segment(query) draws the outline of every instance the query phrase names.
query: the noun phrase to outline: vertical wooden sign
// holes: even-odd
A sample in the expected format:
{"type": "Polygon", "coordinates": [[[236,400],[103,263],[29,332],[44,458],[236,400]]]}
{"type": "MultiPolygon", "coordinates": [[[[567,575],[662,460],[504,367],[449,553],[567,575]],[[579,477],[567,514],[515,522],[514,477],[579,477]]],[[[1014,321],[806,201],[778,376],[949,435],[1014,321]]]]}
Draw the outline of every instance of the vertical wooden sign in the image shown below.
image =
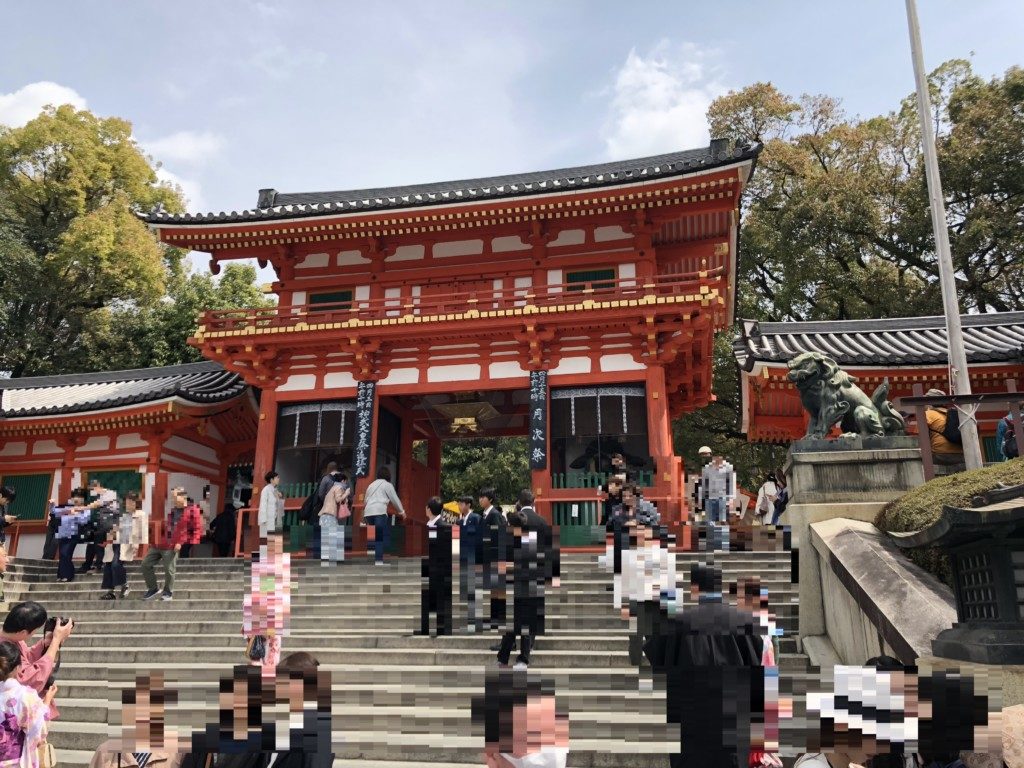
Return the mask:
{"type": "Polygon", "coordinates": [[[369,381],[362,381],[357,383],[356,414],[356,436],[353,454],[354,477],[360,478],[368,476],[370,467],[373,420],[375,413],[375,382],[369,381]]]}
{"type": "Polygon", "coordinates": [[[529,451],[530,466],[531,470],[546,470],[548,465],[547,448],[548,390],[548,371],[531,371],[530,376],[530,428],[529,451]]]}

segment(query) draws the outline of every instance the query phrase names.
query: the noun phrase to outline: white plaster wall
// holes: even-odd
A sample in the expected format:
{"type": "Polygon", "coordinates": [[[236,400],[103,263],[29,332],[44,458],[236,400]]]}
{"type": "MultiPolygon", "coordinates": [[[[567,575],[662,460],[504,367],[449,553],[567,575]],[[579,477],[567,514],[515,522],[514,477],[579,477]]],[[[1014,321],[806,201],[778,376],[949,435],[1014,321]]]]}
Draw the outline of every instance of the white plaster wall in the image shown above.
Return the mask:
{"type": "Polygon", "coordinates": [[[84,445],[78,450],[85,451],[89,451],[110,450],[110,438],[103,436],[95,436],[88,439],[84,445]]]}
{"type": "Polygon", "coordinates": [[[385,262],[395,262],[417,260],[423,259],[425,254],[425,247],[422,245],[405,245],[397,248],[395,253],[385,258],[385,262]]]}
{"type": "Polygon", "coordinates": [[[549,247],[565,246],[572,245],[579,245],[585,243],[585,231],[582,229],[575,229],[571,230],[564,230],[559,233],[557,238],[549,243],[549,247]]]}
{"type": "Polygon", "coordinates": [[[452,365],[430,366],[427,373],[428,382],[476,381],[480,379],[481,375],[481,365],[477,364],[464,364],[460,365],[452,365]]]}
{"type": "Polygon", "coordinates": [[[320,268],[328,266],[330,258],[328,253],[321,253],[317,254],[310,254],[300,263],[296,265],[296,269],[303,269],[320,268]]]}
{"type": "Polygon", "coordinates": [[[336,266],[361,265],[369,264],[370,260],[362,256],[358,250],[352,250],[348,251],[343,251],[338,253],[335,262],[336,266]]]}
{"type": "Polygon", "coordinates": [[[550,290],[556,293],[561,292],[562,288],[560,287],[563,282],[563,271],[559,269],[548,270],[547,277],[547,282],[549,286],[559,286],[550,290]]]}
{"type": "Polygon", "coordinates": [[[504,236],[492,239],[492,251],[496,253],[504,252],[528,250],[532,247],[528,244],[523,242],[519,236],[504,236]]]}
{"type": "Polygon", "coordinates": [[[333,372],[325,374],[324,379],[324,388],[342,388],[355,387],[357,383],[352,374],[346,370],[339,372],[333,372]]]}
{"type": "Polygon", "coordinates": [[[355,287],[354,294],[354,300],[357,302],[365,302],[369,300],[370,288],[368,285],[361,285],[355,287]]]}
{"type": "Polygon", "coordinates": [[[616,225],[595,228],[594,235],[595,242],[604,242],[623,239],[631,239],[633,236],[623,230],[621,226],[616,225]]]}
{"type": "Polygon", "coordinates": [[[633,358],[631,354],[613,354],[611,355],[603,355],[600,359],[600,367],[602,372],[632,371],[645,370],[645,366],[636,362],[633,358]]]}
{"type": "Polygon", "coordinates": [[[128,433],[117,436],[115,446],[118,449],[137,448],[141,447],[146,448],[147,444],[138,433],[128,433]]]}
{"type": "Polygon", "coordinates": [[[416,384],[419,380],[419,369],[412,367],[408,368],[394,368],[390,371],[389,375],[380,381],[381,384],[416,384]]]}
{"type": "Polygon", "coordinates": [[[316,385],[316,374],[294,374],[289,376],[286,382],[278,387],[278,391],[297,391],[314,389],[316,385]]]}
{"type": "Polygon", "coordinates": [[[61,471],[57,470],[53,474],[51,481],[50,493],[49,498],[55,500],[59,503],[61,503],[66,500],[61,495],[61,471]]]}
{"type": "Polygon", "coordinates": [[[489,376],[494,379],[519,377],[527,375],[527,373],[518,362],[512,361],[504,361],[500,362],[492,362],[489,366],[489,376]]]}
{"type": "Polygon", "coordinates": [[[387,307],[394,307],[394,309],[389,309],[386,314],[389,316],[397,316],[400,314],[401,298],[401,287],[391,287],[385,289],[384,296],[387,307]]]}
{"type": "Polygon", "coordinates": [[[636,263],[621,263],[618,267],[618,276],[620,280],[622,280],[621,286],[625,288],[631,288],[636,286],[636,263]]]}
{"type": "Polygon", "coordinates": [[[147,516],[151,516],[154,508],[154,503],[153,494],[155,486],[156,476],[156,472],[146,472],[143,481],[143,492],[142,507],[147,516]]]}
{"type": "Polygon", "coordinates": [[[63,449],[59,446],[55,440],[40,440],[35,443],[33,450],[33,455],[45,455],[49,454],[62,453],[63,449]]]}
{"type": "Polygon", "coordinates": [[[216,465],[220,464],[216,452],[213,448],[179,436],[173,436],[163,443],[169,449],[186,455],[216,465]]]}
{"type": "MultiPolygon", "coordinates": [[[[170,490],[179,486],[184,487],[187,496],[191,497],[198,503],[202,498],[203,488],[211,481],[197,475],[177,472],[173,472],[168,474],[168,499],[165,499],[163,509],[166,513],[170,508],[169,499],[170,490]]],[[[159,506],[159,500],[156,501],[159,506]]]]}
{"type": "Polygon", "coordinates": [[[434,244],[432,253],[435,258],[444,258],[460,256],[482,254],[483,250],[483,241],[479,239],[455,241],[434,244]]]}
{"type": "Polygon", "coordinates": [[[69,490],[82,487],[82,474],[80,469],[76,468],[72,470],[71,479],[71,488],[67,490],[69,490]]]}
{"type": "Polygon", "coordinates": [[[27,454],[28,446],[27,442],[20,441],[22,442],[6,442],[0,450],[0,456],[7,457],[24,456],[27,454]]]}
{"type": "Polygon", "coordinates": [[[26,558],[41,559],[46,534],[21,534],[18,539],[17,556],[20,558],[26,558]]]}
{"type": "Polygon", "coordinates": [[[306,305],[307,301],[307,291],[294,291],[292,297],[292,304],[296,306],[306,305]]]}
{"type": "Polygon", "coordinates": [[[558,366],[550,371],[550,375],[590,373],[592,365],[590,357],[578,356],[580,357],[563,357],[558,366]]]}

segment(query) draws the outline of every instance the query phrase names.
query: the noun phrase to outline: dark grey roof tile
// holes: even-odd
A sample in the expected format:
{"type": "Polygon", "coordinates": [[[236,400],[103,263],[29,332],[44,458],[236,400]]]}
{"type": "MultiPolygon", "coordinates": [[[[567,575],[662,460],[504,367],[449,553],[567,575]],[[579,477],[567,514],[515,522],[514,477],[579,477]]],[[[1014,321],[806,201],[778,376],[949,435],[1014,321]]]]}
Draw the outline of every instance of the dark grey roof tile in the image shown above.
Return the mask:
{"type": "MultiPolygon", "coordinates": [[[[741,320],[741,333],[733,342],[734,355],[741,366],[749,372],[756,362],[784,363],[802,351],[818,351],[830,356],[842,365],[892,367],[916,365],[942,365],[948,361],[948,346],[943,316],[824,322],[765,323],[741,320]]],[[[969,362],[1024,362],[1024,311],[962,316],[964,342],[969,362]]]]}
{"type": "Polygon", "coordinates": [[[0,380],[0,417],[9,418],[66,414],[128,406],[175,397],[199,404],[215,403],[232,399],[245,391],[246,385],[238,375],[225,370],[218,364],[210,361],[165,367],[0,380]]]}
{"type": "Polygon", "coordinates": [[[497,199],[525,194],[539,194],[554,188],[596,188],[613,185],[635,177],[647,179],[676,175],[699,167],[703,170],[740,161],[755,159],[761,150],[761,145],[747,145],[724,152],[713,152],[711,146],[649,157],[567,168],[482,178],[368,189],[318,192],[276,193],[272,190],[261,190],[257,208],[228,214],[223,213],[171,214],[162,210],[154,210],[145,219],[152,224],[258,221],[262,219],[297,218],[319,215],[326,208],[343,212],[349,210],[384,210],[420,205],[439,204],[452,199],[497,199]]]}

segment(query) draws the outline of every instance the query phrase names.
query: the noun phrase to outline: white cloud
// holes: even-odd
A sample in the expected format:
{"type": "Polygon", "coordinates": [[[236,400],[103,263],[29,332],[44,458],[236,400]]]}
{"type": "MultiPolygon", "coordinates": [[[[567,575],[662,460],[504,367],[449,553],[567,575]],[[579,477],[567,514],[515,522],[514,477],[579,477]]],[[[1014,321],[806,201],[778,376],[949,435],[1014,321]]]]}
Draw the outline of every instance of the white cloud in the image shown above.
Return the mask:
{"type": "Polygon", "coordinates": [[[224,140],[220,135],[210,132],[181,131],[144,143],[145,150],[160,162],[177,162],[193,164],[201,163],[216,155],[223,148],[224,140]]]}
{"type": "Polygon", "coordinates": [[[712,100],[727,90],[719,80],[719,73],[713,63],[715,52],[690,43],[674,44],[663,40],[645,56],[631,50],[626,60],[616,73],[610,92],[611,100],[610,111],[603,132],[607,156],[614,159],[656,154],[707,145],[709,138],[705,113],[712,100]]]}
{"type": "Polygon", "coordinates": [[[29,84],[12,93],[0,94],[0,124],[12,127],[20,127],[36,117],[45,106],[69,104],[78,109],[85,109],[87,100],[71,88],[48,81],[41,81],[29,84]]]}
{"type": "Polygon", "coordinates": [[[180,188],[185,200],[187,209],[191,212],[208,212],[207,203],[204,197],[200,183],[193,179],[182,177],[168,170],[164,167],[158,167],[156,172],[158,180],[180,188]]]}

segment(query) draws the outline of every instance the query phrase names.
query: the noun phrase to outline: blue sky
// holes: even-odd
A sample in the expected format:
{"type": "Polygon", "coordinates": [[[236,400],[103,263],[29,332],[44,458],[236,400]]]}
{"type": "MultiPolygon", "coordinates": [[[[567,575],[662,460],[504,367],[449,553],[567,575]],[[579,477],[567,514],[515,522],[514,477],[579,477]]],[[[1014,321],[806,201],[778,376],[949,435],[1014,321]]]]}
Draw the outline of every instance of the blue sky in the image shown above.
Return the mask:
{"type": "MultiPolygon", "coordinates": [[[[66,101],[131,120],[138,140],[185,190],[192,210],[233,210],[253,206],[261,186],[289,192],[407,183],[539,169],[648,154],[705,144],[705,107],[717,94],[765,79],[789,93],[826,93],[841,98],[849,113],[866,116],[890,110],[914,88],[902,0],[807,1],[679,0],[672,2],[554,0],[503,2],[240,2],[80,2],[6,3],[0,27],[0,123],[22,123],[47,101],[66,101]]],[[[977,71],[987,77],[1024,63],[1024,1],[1014,0],[918,0],[928,68],[952,57],[971,57],[977,71]]]]}

